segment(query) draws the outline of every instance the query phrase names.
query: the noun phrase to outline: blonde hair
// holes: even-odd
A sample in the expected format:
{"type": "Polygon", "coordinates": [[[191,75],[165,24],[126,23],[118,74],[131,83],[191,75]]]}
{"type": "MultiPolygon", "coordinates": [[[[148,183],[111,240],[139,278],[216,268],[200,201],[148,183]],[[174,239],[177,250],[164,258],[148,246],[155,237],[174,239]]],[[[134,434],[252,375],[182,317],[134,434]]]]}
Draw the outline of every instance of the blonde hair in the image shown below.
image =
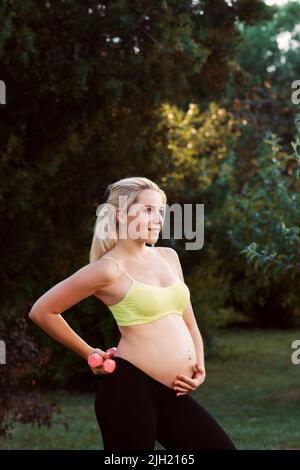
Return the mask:
{"type": "Polygon", "coordinates": [[[120,209],[119,204],[120,196],[126,196],[126,206],[122,209],[128,213],[128,210],[137,198],[140,191],[147,189],[152,189],[157,191],[161,194],[164,206],[167,201],[166,193],[155,183],[151,180],[145,177],[128,177],[119,180],[109,185],[104,193],[109,193],[106,201],[97,217],[94,227],[94,232],[89,257],[89,262],[91,263],[101,258],[104,254],[112,249],[117,244],[118,225],[118,221],[115,216],[116,212],[116,209],[120,209]],[[104,226],[108,227],[108,234],[106,238],[99,238],[99,232],[104,233],[104,226]]]}

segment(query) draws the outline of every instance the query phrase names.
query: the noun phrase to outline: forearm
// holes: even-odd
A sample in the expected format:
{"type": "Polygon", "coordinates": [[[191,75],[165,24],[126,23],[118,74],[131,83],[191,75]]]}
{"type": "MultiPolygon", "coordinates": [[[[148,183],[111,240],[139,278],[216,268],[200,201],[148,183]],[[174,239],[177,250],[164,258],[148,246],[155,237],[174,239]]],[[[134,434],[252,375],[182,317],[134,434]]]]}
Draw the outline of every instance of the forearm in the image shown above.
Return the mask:
{"type": "Polygon", "coordinates": [[[87,359],[89,353],[94,349],[90,346],[79,336],[75,332],[68,324],[60,314],[56,313],[46,313],[38,311],[32,310],[29,315],[31,320],[35,323],[53,338],[85,359],[87,359]]]}
{"type": "Polygon", "coordinates": [[[192,337],[196,353],[196,362],[200,364],[200,365],[204,370],[205,372],[204,353],[204,349],[202,337],[198,327],[194,327],[190,329],[189,329],[191,336],[192,337]]]}

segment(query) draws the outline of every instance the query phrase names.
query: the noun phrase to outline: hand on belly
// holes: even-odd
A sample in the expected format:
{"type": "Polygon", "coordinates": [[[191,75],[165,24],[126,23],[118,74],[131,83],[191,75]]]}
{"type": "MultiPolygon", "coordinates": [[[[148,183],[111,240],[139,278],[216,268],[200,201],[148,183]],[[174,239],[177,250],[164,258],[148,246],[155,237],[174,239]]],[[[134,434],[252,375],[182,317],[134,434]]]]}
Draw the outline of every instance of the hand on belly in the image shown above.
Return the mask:
{"type": "Polygon", "coordinates": [[[194,364],[194,373],[192,378],[182,375],[178,375],[174,383],[173,388],[177,391],[176,396],[184,395],[195,390],[204,382],[205,378],[205,370],[201,367],[199,363],[194,364]]]}

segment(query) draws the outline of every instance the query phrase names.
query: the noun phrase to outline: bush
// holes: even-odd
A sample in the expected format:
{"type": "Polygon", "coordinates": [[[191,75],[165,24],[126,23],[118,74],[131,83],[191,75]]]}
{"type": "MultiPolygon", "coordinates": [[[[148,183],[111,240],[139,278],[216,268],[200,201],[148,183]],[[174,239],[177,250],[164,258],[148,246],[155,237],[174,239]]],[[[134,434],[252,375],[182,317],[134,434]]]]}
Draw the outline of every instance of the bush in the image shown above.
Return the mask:
{"type": "Polygon", "coordinates": [[[276,135],[268,134],[258,150],[258,157],[256,163],[257,170],[247,180],[240,193],[230,196],[228,200],[226,215],[230,221],[230,228],[227,233],[234,252],[246,259],[247,264],[244,274],[240,291],[235,290],[234,297],[238,304],[259,323],[269,325],[273,324],[282,327],[296,326],[300,324],[300,301],[299,290],[295,286],[299,285],[300,263],[300,231],[299,227],[300,213],[300,191],[299,166],[300,158],[297,152],[298,140],[293,145],[295,152],[293,156],[281,151],[276,135]]]}
{"type": "Polygon", "coordinates": [[[27,324],[25,319],[20,317],[20,311],[6,311],[5,309],[1,312],[0,321],[0,338],[5,342],[6,348],[6,364],[1,364],[0,389],[1,387],[0,402],[0,437],[11,437],[11,432],[14,422],[19,422],[23,424],[30,423],[36,423],[39,427],[43,425],[49,427],[52,425],[52,418],[54,413],[60,413],[60,405],[56,403],[45,404],[41,403],[41,397],[38,387],[38,375],[40,370],[44,367],[48,360],[50,355],[50,350],[46,348],[39,350],[27,331],[27,324]]]}

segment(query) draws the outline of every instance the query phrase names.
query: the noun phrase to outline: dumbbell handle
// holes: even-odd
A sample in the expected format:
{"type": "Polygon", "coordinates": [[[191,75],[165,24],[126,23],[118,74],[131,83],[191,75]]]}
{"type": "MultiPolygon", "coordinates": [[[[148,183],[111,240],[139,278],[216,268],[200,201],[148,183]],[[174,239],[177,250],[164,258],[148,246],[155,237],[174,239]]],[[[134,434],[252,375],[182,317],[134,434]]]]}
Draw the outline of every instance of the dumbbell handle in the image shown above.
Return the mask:
{"type": "MultiPolygon", "coordinates": [[[[104,362],[102,357],[99,353],[95,352],[93,354],[89,355],[88,360],[89,367],[90,366],[94,368],[102,365],[103,362],[103,367],[106,372],[110,372],[111,373],[115,369],[116,365],[115,361],[111,359],[104,359],[104,362]]],[[[112,358],[117,350],[118,349],[114,347],[107,349],[106,353],[110,354],[112,358]]]]}

